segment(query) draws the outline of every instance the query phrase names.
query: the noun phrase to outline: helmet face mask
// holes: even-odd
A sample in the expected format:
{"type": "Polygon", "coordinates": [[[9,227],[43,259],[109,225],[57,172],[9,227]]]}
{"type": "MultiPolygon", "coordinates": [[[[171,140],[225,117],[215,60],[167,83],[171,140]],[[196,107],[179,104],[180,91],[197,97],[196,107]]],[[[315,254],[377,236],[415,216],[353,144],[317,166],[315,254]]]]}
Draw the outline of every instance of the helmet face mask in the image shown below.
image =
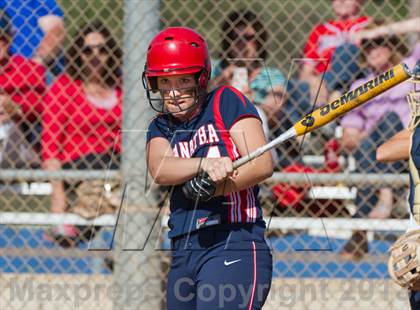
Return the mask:
{"type": "Polygon", "coordinates": [[[170,27],[160,32],[150,43],[147,53],[147,58],[143,75],[142,82],[147,94],[148,101],[152,108],[159,113],[172,114],[186,111],[191,109],[201,102],[207,93],[207,88],[210,75],[211,65],[206,42],[201,36],[193,30],[185,27],[170,27]],[[173,93],[166,94],[171,103],[168,110],[168,104],[164,105],[165,90],[159,89],[157,83],[158,77],[167,77],[179,75],[187,75],[192,73],[195,77],[196,85],[187,89],[172,89],[173,93]],[[191,99],[192,97],[194,104],[183,108],[178,102],[191,99]],[[180,92],[183,96],[178,96],[180,92]]]}
{"type": "Polygon", "coordinates": [[[157,87],[157,78],[152,78],[155,80],[151,83],[145,78],[143,78],[143,85],[146,90],[147,96],[149,103],[153,110],[161,114],[173,114],[188,111],[196,107],[196,105],[201,103],[207,94],[197,85],[190,87],[171,89],[162,89],[157,87]],[[183,107],[185,101],[188,101],[192,99],[193,100],[193,104],[186,106],[188,107],[183,107]],[[168,106],[171,106],[171,109],[168,109],[168,106]],[[150,84],[154,84],[153,88],[150,84]]]}

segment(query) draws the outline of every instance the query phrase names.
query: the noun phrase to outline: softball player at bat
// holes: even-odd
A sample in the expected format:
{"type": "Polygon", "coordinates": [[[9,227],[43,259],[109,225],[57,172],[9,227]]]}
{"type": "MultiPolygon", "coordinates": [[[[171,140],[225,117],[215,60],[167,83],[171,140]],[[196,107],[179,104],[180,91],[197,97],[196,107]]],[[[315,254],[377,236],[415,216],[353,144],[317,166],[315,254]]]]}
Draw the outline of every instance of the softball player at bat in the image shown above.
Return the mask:
{"type": "Polygon", "coordinates": [[[391,277],[401,286],[409,290],[409,298],[411,309],[416,310],[420,309],[420,258],[418,254],[420,250],[420,145],[420,59],[412,72],[413,91],[408,94],[408,100],[410,105],[411,117],[409,128],[402,130],[377,149],[377,160],[386,162],[407,159],[409,160],[410,178],[409,206],[410,222],[407,233],[401,236],[390,249],[390,257],[388,268],[391,277]]]}
{"type": "Polygon", "coordinates": [[[264,237],[265,225],[260,204],[257,198],[259,188],[257,183],[272,175],[272,163],[270,151],[233,171],[232,161],[266,144],[261,122],[255,107],[244,95],[234,88],[222,85],[209,93],[207,89],[211,70],[211,66],[206,42],[202,36],[191,29],[183,27],[173,27],[164,30],[155,36],[149,45],[143,78],[143,82],[150,105],[157,113],[156,117],[150,122],[147,139],[148,165],[150,173],[157,184],[171,186],[169,232],[172,249],[172,261],[167,284],[167,309],[261,309],[269,292],[272,278],[272,255],[264,237]]]}

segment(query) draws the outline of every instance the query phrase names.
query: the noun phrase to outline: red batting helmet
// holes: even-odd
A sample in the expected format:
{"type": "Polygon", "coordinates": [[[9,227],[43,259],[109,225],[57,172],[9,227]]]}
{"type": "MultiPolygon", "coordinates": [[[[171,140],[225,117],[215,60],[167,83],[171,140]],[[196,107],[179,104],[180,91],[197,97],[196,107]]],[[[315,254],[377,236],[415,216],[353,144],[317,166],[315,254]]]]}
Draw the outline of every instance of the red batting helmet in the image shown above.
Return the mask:
{"type": "Polygon", "coordinates": [[[206,91],[211,72],[211,65],[206,42],[202,36],[190,28],[184,27],[169,27],[156,35],[150,43],[147,52],[147,57],[143,74],[143,83],[146,89],[149,101],[154,109],[156,110],[151,101],[150,92],[157,92],[157,76],[163,76],[185,74],[195,74],[197,79],[199,91],[202,93],[206,91]]]}

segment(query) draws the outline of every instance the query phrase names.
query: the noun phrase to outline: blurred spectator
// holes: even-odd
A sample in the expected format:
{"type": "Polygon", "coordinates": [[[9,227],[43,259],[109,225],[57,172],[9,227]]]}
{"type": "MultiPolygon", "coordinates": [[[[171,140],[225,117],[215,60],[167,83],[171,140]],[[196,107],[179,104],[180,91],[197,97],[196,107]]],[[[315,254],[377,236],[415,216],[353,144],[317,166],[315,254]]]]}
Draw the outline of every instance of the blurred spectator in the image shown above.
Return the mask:
{"type": "MultiPolygon", "coordinates": [[[[288,97],[286,89],[286,81],[282,71],[272,67],[267,67],[265,61],[267,57],[266,45],[268,38],[267,31],[254,13],[250,11],[234,11],[229,14],[222,25],[222,37],[220,59],[213,61],[212,85],[221,85],[219,84],[231,85],[243,92],[250,100],[254,102],[262,120],[266,136],[270,139],[271,134],[287,121],[286,115],[292,111],[283,111],[283,116],[279,119],[279,114],[288,97]]],[[[274,162],[277,158],[275,151],[272,151],[274,162]]],[[[286,147],[290,146],[289,142],[286,147]]]]}
{"type": "Polygon", "coordinates": [[[43,108],[42,98],[46,89],[45,78],[44,80],[45,71],[44,67],[17,54],[13,55],[10,54],[10,48],[12,36],[12,28],[9,17],[2,11],[0,11],[0,95],[5,102],[10,101],[18,105],[21,110],[19,124],[28,140],[34,145],[38,144],[39,140],[40,130],[39,124],[43,108]]]}
{"type": "MultiPolygon", "coordinates": [[[[358,50],[351,40],[353,33],[359,31],[369,24],[370,19],[366,16],[358,16],[364,0],[332,0],[332,7],[336,16],[336,20],[330,20],[326,22],[315,26],[309,36],[304,48],[304,56],[309,59],[303,65],[300,74],[300,78],[310,83],[312,96],[316,94],[319,88],[321,75],[328,69],[332,70],[326,73],[325,78],[330,91],[339,88],[346,88],[348,82],[352,80],[355,75],[359,74],[359,69],[357,63],[357,56],[358,50]]],[[[319,101],[324,102],[328,96],[326,87],[321,87],[321,96],[319,101]]]]}
{"type": "MultiPolygon", "coordinates": [[[[17,54],[22,55],[27,58],[31,58],[35,61],[46,66],[54,76],[58,74],[62,71],[63,64],[60,56],[63,42],[66,34],[63,13],[61,9],[55,0],[32,0],[28,1],[16,0],[0,0],[0,7],[11,17],[14,33],[11,49],[12,54],[17,54]]],[[[52,76],[48,76],[48,83],[52,82],[52,76]]]]}
{"type": "Polygon", "coordinates": [[[357,42],[363,39],[371,39],[387,35],[398,35],[410,33],[420,33],[420,17],[414,17],[412,18],[392,23],[384,24],[377,27],[368,27],[361,31],[352,34],[352,39],[357,42]]]}
{"type": "MultiPolygon", "coordinates": [[[[319,216],[324,215],[329,216],[336,213],[336,210],[341,207],[341,203],[337,201],[315,201],[311,198],[308,199],[307,195],[311,186],[308,178],[308,184],[298,186],[288,183],[279,183],[272,187],[272,193],[281,211],[286,211],[286,207],[290,210],[293,209],[294,213],[303,211],[310,216],[314,215],[319,216]]],[[[324,159],[325,165],[321,168],[317,168],[309,167],[298,161],[285,167],[281,172],[288,173],[303,173],[307,174],[314,173],[335,173],[339,172],[340,168],[338,155],[340,146],[336,139],[332,139],[326,143],[324,149],[324,159]]]]}
{"type": "MultiPolygon", "coordinates": [[[[116,169],[119,165],[119,155],[121,147],[120,133],[122,118],[122,93],[120,87],[120,69],[122,53],[115,40],[111,35],[108,29],[100,22],[95,22],[84,27],[76,36],[74,43],[70,46],[66,60],[67,66],[67,73],[60,76],[52,85],[45,97],[45,112],[43,116],[42,151],[45,169],[55,171],[61,169],[116,169]]],[[[67,208],[67,202],[65,188],[62,181],[52,181],[51,211],[55,213],[65,212],[67,208]]],[[[49,237],[56,240],[77,241],[79,237],[75,228],[67,225],[55,227],[48,232],[49,237]]]]}
{"type": "Polygon", "coordinates": [[[18,115],[20,111],[17,105],[9,99],[11,98],[6,95],[0,95],[0,169],[18,169],[23,168],[27,169],[32,168],[38,168],[40,164],[40,160],[38,156],[26,139],[18,126],[14,121],[14,117],[18,115]]]}
{"type": "MultiPolygon", "coordinates": [[[[397,132],[407,127],[409,116],[409,108],[405,98],[410,89],[410,84],[405,82],[397,87],[393,88],[371,100],[366,104],[350,112],[342,119],[341,124],[343,128],[343,146],[348,152],[352,152],[356,162],[356,171],[363,173],[397,173],[403,171],[404,167],[403,162],[397,162],[393,164],[376,163],[375,149],[397,132]]],[[[397,51],[404,50],[402,43],[397,36],[383,36],[362,40],[362,55],[365,60],[367,69],[369,73],[367,77],[356,81],[351,88],[356,88],[371,79],[375,76],[400,62],[401,58],[397,51]]],[[[356,200],[357,211],[354,217],[386,218],[390,216],[394,199],[390,188],[381,188],[378,195],[373,187],[358,188],[356,200]]],[[[366,235],[362,232],[356,232],[344,248],[342,255],[346,258],[360,258],[367,249],[366,235]]],[[[414,64],[416,59],[420,58],[420,44],[416,44],[411,55],[402,61],[410,65],[414,64]]]]}

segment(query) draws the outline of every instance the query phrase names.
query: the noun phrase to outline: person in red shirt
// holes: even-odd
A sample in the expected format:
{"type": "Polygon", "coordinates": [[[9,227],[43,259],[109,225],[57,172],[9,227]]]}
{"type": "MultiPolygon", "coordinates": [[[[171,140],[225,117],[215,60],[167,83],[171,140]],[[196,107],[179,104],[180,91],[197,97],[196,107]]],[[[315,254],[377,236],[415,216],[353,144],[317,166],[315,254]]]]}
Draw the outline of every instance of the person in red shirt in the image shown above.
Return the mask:
{"type": "Polygon", "coordinates": [[[304,47],[304,56],[305,60],[300,73],[300,78],[309,82],[315,94],[318,90],[321,76],[327,70],[332,67],[332,61],[337,62],[338,71],[343,74],[336,75],[336,69],[332,75],[325,77],[329,85],[325,91],[331,91],[337,88],[336,83],[341,87],[341,83],[336,79],[346,79],[351,80],[355,77],[344,77],[341,75],[359,74],[357,65],[358,51],[354,41],[352,38],[354,33],[359,31],[369,24],[371,19],[366,16],[358,16],[364,0],[332,0],[332,8],[337,18],[315,26],[311,32],[304,47]],[[336,51],[341,55],[333,55],[336,51]]]}
{"type": "MultiPolygon", "coordinates": [[[[40,163],[39,154],[37,154],[30,143],[26,140],[22,131],[16,122],[16,118],[18,118],[20,113],[19,107],[11,100],[7,101],[0,97],[0,169],[34,169],[39,168],[40,163]]],[[[5,181],[5,183],[9,183],[9,181],[5,181]]],[[[2,185],[4,183],[0,181],[2,185]]]]}
{"type": "Polygon", "coordinates": [[[316,25],[310,34],[304,48],[304,56],[310,60],[305,63],[303,73],[316,74],[321,74],[327,69],[327,60],[331,59],[333,53],[337,47],[346,43],[351,42],[351,34],[361,30],[368,25],[370,18],[366,16],[358,16],[362,2],[361,0],[332,0],[332,6],[333,10],[337,17],[337,20],[330,20],[325,23],[316,25]],[[326,61],[320,61],[320,59],[325,59],[326,61]]]}
{"type": "MultiPolygon", "coordinates": [[[[120,88],[120,68],[122,53],[106,27],[101,22],[95,22],[84,27],[78,34],[68,52],[66,73],[58,77],[44,97],[45,110],[43,114],[42,151],[43,165],[45,169],[55,171],[61,169],[118,169],[121,146],[120,134],[122,119],[122,92],[120,88]]],[[[68,203],[66,198],[65,187],[62,181],[52,181],[51,212],[60,213],[65,211],[68,203]]],[[[56,240],[62,241],[65,236],[74,241],[77,237],[78,233],[74,226],[62,225],[49,231],[49,236],[56,240]]]]}
{"type": "Polygon", "coordinates": [[[0,10],[0,101],[17,105],[20,111],[17,121],[20,129],[24,129],[24,134],[33,145],[39,142],[39,133],[36,129],[41,117],[43,107],[42,98],[46,89],[45,74],[45,68],[31,60],[27,59],[20,55],[11,55],[10,50],[11,42],[13,35],[10,19],[4,12],[0,10]]]}

